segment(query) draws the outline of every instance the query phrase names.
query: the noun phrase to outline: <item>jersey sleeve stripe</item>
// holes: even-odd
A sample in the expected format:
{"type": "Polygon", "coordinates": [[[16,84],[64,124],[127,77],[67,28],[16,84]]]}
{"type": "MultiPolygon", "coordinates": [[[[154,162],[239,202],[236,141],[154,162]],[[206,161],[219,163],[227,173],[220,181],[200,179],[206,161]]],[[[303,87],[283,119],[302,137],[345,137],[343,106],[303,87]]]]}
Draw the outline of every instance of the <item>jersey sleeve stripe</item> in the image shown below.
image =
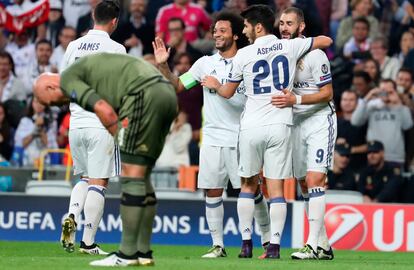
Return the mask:
{"type": "Polygon", "coordinates": [[[329,80],[322,82],[318,84],[316,84],[319,88],[324,86],[332,82],[332,81],[330,78],[329,80]]]}
{"type": "Polygon", "coordinates": [[[314,40],[313,36],[311,39],[311,42],[309,48],[306,52],[305,54],[309,53],[312,49],[314,40]]]}
{"type": "Polygon", "coordinates": [[[233,80],[229,79],[226,81],[234,83],[238,83],[242,81],[242,79],[240,80],[233,80]]]}

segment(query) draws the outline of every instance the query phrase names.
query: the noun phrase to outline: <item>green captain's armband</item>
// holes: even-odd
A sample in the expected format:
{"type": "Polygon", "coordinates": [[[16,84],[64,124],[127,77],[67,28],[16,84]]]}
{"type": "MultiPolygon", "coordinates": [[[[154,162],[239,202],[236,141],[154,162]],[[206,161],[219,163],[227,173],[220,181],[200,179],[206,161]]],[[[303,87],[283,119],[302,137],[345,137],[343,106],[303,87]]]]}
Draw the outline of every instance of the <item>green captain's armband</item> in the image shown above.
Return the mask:
{"type": "Polygon", "coordinates": [[[188,72],[185,73],[179,77],[180,80],[184,86],[187,91],[193,87],[198,84],[198,81],[194,79],[192,75],[188,72]]]}

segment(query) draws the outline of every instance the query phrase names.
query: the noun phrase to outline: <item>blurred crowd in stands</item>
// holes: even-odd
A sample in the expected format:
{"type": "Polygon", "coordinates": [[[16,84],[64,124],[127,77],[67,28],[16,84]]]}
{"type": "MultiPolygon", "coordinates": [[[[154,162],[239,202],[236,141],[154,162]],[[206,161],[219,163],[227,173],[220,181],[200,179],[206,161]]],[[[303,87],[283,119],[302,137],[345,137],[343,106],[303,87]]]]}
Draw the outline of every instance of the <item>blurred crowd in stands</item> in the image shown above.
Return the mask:
{"type": "MultiPolygon", "coordinates": [[[[400,202],[414,202],[409,190],[414,191],[413,180],[409,180],[414,171],[414,130],[413,126],[414,106],[414,0],[214,0],[121,0],[122,14],[118,27],[111,37],[126,47],[129,54],[155,64],[151,43],[156,35],[161,36],[172,50],[169,64],[176,75],[184,74],[200,56],[215,53],[211,30],[211,23],[215,13],[221,10],[231,10],[238,13],[251,4],[267,4],[273,7],[276,14],[293,5],[304,10],[307,37],[323,34],[333,37],[334,45],[327,52],[331,62],[335,102],[338,115],[338,136],[333,170],[329,172],[327,186],[332,189],[357,190],[364,194],[365,201],[400,202]]],[[[34,166],[38,161],[40,151],[47,148],[68,148],[69,108],[46,108],[32,98],[31,89],[34,79],[43,72],[58,72],[65,51],[69,42],[86,33],[92,26],[91,11],[100,0],[50,0],[50,10],[47,23],[15,33],[2,29],[0,39],[0,151],[2,160],[7,160],[13,165],[34,166]]],[[[164,149],[157,166],[175,167],[198,164],[198,146],[202,136],[202,114],[203,98],[200,86],[195,89],[179,94],[180,114],[173,124],[164,149]]],[[[17,15],[25,11],[25,6],[37,1],[15,0],[7,8],[17,15]]],[[[55,158],[49,158],[48,162],[52,164],[63,162],[55,158]]],[[[275,25],[275,34],[279,36],[277,19],[275,25]]]]}

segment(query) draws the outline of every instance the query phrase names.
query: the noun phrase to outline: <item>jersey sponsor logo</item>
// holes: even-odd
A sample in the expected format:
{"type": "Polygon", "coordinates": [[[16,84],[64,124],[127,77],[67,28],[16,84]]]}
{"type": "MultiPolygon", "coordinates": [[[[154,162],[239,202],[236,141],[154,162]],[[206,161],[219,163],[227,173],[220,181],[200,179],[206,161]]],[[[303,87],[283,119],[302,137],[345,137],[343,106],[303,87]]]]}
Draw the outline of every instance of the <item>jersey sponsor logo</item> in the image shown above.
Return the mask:
{"type": "Polygon", "coordinates": [[[88,51],[95,51],[99,50],[100,46],[100,43],[84,43],[82,42],[77,49],[79,50],[88,51]]]}
{"type": "Polygon", "coordinates": [[[257,55],[262,55],[267,54],[274,51],[278,51],[283,49],[283,45],[280,43],[275,43],[277,44],[272,44],[274,45],[270,47],[260,48],[257,49],[257,55]]]}
{"type": "Polygon", "coordinates": [[[309,84],[310,83],[304,82],[294,82],[294,88],[305,88],[310,87],[309,84]]]}
{"type": "Polygon", "coordinates": [[[323,74],[327,74],[329,71],[328,66],[325,64],[324,63],[321,67],[321,70],[323,74]]]}
{"type": "Polygon", "coordinates": [[[335,248],[342,249],[347,249],[356,250],[363,244],[367,237],[368,231],[368,226],[364,216],[359,210],[351,206],[338,206],[331,209],[326,213],[325,218],[325,223],[328,236],[330,236],[329,239],[330,244],[335,248]]]}

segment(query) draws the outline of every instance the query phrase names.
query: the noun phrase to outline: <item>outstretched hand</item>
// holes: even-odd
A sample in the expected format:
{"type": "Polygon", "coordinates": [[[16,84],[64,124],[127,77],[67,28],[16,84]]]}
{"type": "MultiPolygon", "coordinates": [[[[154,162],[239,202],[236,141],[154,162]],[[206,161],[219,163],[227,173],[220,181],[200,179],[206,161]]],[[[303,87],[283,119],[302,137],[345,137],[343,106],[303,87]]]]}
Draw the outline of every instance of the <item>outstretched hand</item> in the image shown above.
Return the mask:
{"type": "Polygon", "coordinates": [[[276,95],[272,96],[271,101],[272,105],[276,106],[278,108],[282,108],[289,107],[293,106],[296,102],[296,98],[294,94],[288,90],[287,89],[283,89],[282,92],[285,94],[280,95],[276,95]]]}
{"type": "Polygon", "coordinates": [[[170,53],[171,48],[169,48],[167,49],[164,42],[161,37],[156,37],[154,41],[152,42],[154,53],[156,64],[158,64],[158,65],[167,63],[170,53]]]}

